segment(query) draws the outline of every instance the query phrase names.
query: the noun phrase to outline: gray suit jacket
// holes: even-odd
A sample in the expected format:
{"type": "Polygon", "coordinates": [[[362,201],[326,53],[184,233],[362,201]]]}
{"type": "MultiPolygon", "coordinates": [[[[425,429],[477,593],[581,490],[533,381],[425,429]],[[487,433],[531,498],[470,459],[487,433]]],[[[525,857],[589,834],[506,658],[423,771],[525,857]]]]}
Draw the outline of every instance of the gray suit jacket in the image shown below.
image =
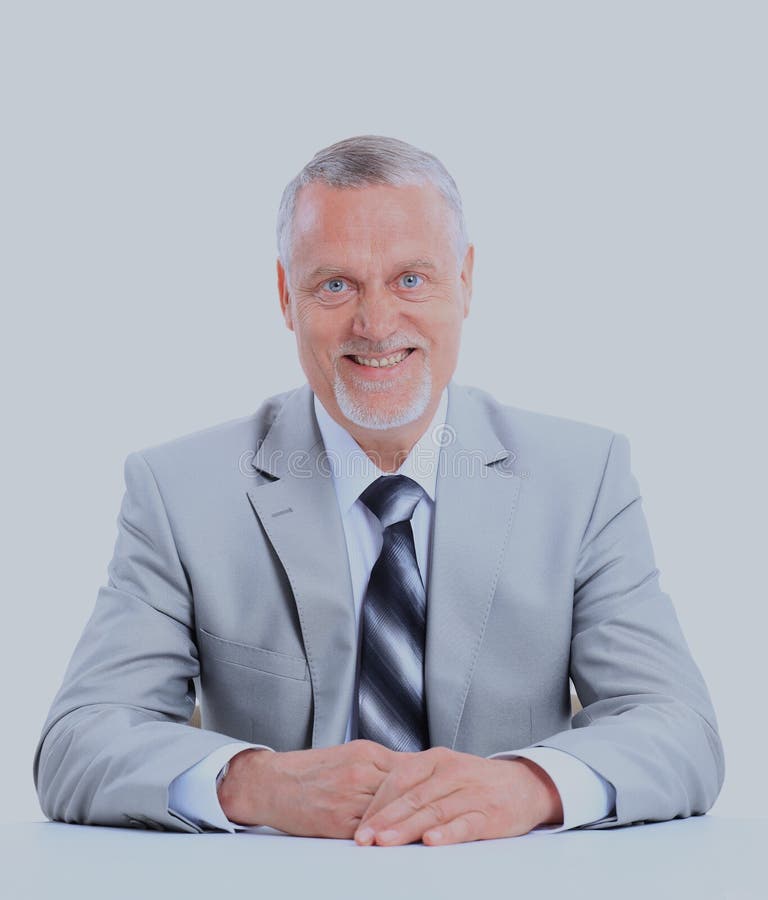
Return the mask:
{"type": "MultiPolygon", "coordinates": [[[[35,754],[34,777],[43,810],[49,818],[72,822],[200,831],[194,824],[168,812],[168,787],[174,777],[232,738],[270,745],[278,751],[342,744],[353,697],[356,655],[355,619],[344,532],[308,384],[268,399],[255,414],[128,455],[116,544],[107,577],[52,705],[35,754]],[[200,696],[203,729],[186,724],[200,696]]],[[[603,428],[502,405],[484,391],[449,383],[446,444],[439,460],[431,563],[427,583],[426,695],[431,743],[478,755],[533,745],[559,748],[589,764],[616,788],[616,817],[588,829],[703,814],[713,805],[725,777],[723,752],[708,691],[684,639],[670,597],[662,591],[626,437],[603,428]],[[571,721],[569,675],[584,707],[571,721]]]]}

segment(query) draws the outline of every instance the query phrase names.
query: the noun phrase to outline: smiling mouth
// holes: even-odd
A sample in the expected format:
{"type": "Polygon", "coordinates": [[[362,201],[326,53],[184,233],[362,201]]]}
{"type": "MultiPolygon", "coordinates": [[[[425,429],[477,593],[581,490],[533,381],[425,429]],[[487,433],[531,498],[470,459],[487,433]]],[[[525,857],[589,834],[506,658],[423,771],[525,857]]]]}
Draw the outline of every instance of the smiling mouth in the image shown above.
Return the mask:
{"type": "Polygon", "coordinates": [[[374,368],[390,368],[396,366],[405,359],[413,352],[415,348],[411,347],[383,356],[364,356],[353,354],[345,356],[360,366],[374,368]]]}

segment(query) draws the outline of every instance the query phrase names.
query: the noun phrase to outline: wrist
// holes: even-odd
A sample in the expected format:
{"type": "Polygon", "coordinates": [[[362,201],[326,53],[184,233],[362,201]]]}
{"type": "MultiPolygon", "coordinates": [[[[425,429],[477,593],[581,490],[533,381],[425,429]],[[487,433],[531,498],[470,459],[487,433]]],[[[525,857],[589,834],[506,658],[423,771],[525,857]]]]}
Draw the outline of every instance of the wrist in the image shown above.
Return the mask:
{"type": "Polygon", "coordinates": [[[537,790],[538,800],[536,804],[537,814],[537,821],[535,827],[542,825],[553,825],[562,824],[564,820],[562,801],[558,789],[546,770],[533,761],[523,757],[519,757],[513,761],[523,764],[534,778],[537,790]]]}
{"type": "Polygon", "coordinates": [[[244,825],[267,824],[264,820],[267,815],[266,786],[269,780],[263,777],[262,772],[268,761],[267,757],[274,755],[270,750],[249,748],[234,755],[218,775],[216,785],[216,793],[223,812],[230,821],[244,825]]]}

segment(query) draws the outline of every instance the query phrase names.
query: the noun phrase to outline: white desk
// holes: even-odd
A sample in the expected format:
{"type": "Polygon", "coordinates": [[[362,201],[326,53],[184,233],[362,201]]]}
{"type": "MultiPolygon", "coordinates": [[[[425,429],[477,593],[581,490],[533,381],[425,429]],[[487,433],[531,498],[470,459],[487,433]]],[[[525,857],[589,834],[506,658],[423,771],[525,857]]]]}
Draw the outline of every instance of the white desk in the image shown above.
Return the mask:
{"type": "Polygon", "coordinates": [[[452,846],[356,847],[355,842],[291,837],[264,827],[237,834],[185,834],[40,822],[0,826],[0,897],[4,900],[151,898],[223,900],[227,898],[333,898],[337,900],[420,900],[426,898],[481,900],[488,898],[591,898],[641,898],[696,900],[766,900],[768,896],[768,819],[733,819],[705,816],[617,829],[540,834],[452,846]]]}

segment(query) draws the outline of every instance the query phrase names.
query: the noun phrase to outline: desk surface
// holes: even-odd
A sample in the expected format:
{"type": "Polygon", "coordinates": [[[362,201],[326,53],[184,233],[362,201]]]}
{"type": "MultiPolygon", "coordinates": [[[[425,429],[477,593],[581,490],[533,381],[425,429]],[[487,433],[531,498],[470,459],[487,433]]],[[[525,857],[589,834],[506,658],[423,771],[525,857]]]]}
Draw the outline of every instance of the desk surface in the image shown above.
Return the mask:
{"type": "Polygon", "coordinates": [[[768,899],[768,819],[732,819],[709,816],[605,830],[536,833],[514,838],[443,847],[414,844],[403,847],[356,847],[355,842],[291,837],[264,827],[234,834],[184,834],[42,822],[0,826],[0,897],[10,900],[76,897],[80,900],[114,898],[188,900],[251,897],[417,900],[425,898],[484,900],[488,898],[622,898],[717,898],[721,900],[768,899]]]}

